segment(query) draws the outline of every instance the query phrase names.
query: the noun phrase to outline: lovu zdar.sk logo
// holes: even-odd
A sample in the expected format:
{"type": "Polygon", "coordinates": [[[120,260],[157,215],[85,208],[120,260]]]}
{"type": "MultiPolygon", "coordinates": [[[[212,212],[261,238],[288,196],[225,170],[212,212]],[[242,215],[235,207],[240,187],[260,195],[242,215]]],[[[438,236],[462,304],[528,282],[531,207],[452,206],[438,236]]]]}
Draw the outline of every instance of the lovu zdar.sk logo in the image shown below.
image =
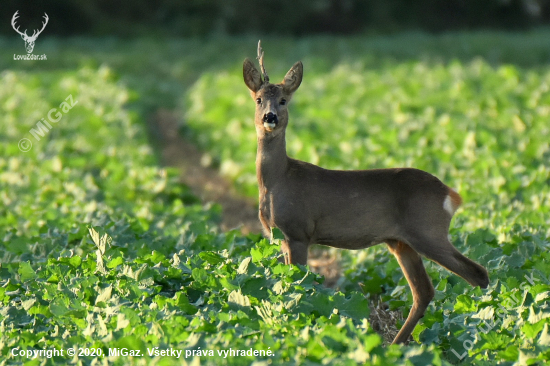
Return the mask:
{"type": "Polygon", "coordinates": [[[11,23],[14,30],[19,34],[20,34],[25,43],[25,47],[28,55],[14,55],[14,60],[46,60],[46,55],[36,55],[32,54],[35,44],[36,39],[42,32],[45,28],[48,23],[49,19],[48,15],[44,12],[44,21],[40,30],[34,30],[32,35],[30,37],[27,33],[27,29],[23,32],[19,31],[19,26],[16,25],[17,18],[19,18],[18,11],[16,11],[13,15],[11,23]]]}

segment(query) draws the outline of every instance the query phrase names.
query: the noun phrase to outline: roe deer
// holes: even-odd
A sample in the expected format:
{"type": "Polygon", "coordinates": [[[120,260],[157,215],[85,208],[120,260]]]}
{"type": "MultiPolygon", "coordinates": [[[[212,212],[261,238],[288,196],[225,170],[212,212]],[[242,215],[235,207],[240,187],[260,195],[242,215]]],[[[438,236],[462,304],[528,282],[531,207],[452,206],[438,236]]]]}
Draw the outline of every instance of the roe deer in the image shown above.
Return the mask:
{"type": "Polygon", "coordinates": [[[362,249],[381,243],[386,243],[398,262],[410,286],[413,296],[413,305],[405,323],[392,343],[405,343],[434,296],[434,287],[424,267],[420,254],[427,257],[463,278],[473,286],[487,287],[489,280],[486,269],[463,255],[449,242],[448,233],[451,218],[462,202],[460,195],[427,172],[411,168],[380,169],[353,171],[328,170],[309,163],[289,158],[286,152],[285,132],[288,122],[288,104],[301,83],[303,74],[302,62],[295,63],[279,85],[270,83],[263,64],[263,51],[258,43],[258,56],[261,74],[248,58],[244,61],[243,68],[244,81],[256,103],[255,118],[258,145],[257,149],[256,166],[259,189],[259,217],[266,234],[274,227],[279,228],[284,236],[282,247],[287,264],[307,264],[309,244],[319,244],[346,249],[362,249]]]}

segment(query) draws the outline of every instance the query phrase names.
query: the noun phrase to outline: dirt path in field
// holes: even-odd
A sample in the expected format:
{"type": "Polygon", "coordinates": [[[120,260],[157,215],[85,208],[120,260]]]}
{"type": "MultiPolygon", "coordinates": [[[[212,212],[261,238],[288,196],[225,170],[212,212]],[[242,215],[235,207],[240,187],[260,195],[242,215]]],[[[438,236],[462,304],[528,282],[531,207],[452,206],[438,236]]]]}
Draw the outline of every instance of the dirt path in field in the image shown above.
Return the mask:
{"type": "Polygon", "coordinates": [[[235,192],[230,183],[218,174],[217,170],[203,166],[201,162],[202,154],[196,146],[182,138],[178,131],[177,116],[172,112],[161,109],[149,120],[149,128],[158,141],[162,156],[162,163],[167,166],[179,168],[181,172],[181,181],[189,187],[195,195],[205,202],[216,202],[222,206],[222,229],[227,230],[239,227],[243,233],[259,233],[261,229],[254,201],[239,195],[235,192]]]}
{"type": "Polygon", "coordinates": [[[181,172],[181,181],[191,189],[193,193],[204,202],[215,202],[220,204],[222,208],[222,221],[221,226],[222,230],[227,230],[238,228],[245,234],[261,232],[256,206],[254,201],[236,193],[229,182],[219,175],[218,171],[212,168],[203,166],[201,162],[202,154],[195,145],[181,137],[178,131],[177,117],[172,111],[160,109],[149,120],[149,129],[158,141],[162,156],[163,165],[179,168],[181,172]]]}
{"type": "MultiPolygon", "coordinates": [[[[163,165],[179,168],[181,172],[181,181],[191,189],[194,194],[204,202],[216,202],[222,206],[222,215],[221,230],[239,228],[244,234],[261,232],[261,226],[259,221],[256,201],[238,194],[227,180],[220,176],[217,170],[201,164],[202,154],[194,144],[184,139],[178,132],[178,119],[176,113],[166,110],[160,109],[148,120],[150,133],[157,141],[161,152],[163,165]]],[[[325,280],[324,285],[335,289],[341,276],[340,262],[337,257],[330,252],[314,245],[310,250],[308,264],[311,270],[324,276],[325,280]]],[[[396,321],[403,321],[400,311],[389,311],[385,303],[375,300],[370,303],[371,314],[369,318],[372,327],[383,337],[386,344],[390,343],[397,333],[396,321]]]]}

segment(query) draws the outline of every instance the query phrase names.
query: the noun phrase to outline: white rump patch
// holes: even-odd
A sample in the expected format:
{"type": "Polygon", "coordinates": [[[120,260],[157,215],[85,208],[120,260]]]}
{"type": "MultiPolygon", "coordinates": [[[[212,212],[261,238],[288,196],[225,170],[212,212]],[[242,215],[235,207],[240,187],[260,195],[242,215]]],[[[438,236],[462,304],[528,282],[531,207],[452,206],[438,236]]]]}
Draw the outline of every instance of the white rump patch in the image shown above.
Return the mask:
{"type": "Polygon", "coordinates": [[[451,216],[454,215],[455,209],[452,202],[450,195],[447,195],[443,203],[443,207],[451,216]]]}

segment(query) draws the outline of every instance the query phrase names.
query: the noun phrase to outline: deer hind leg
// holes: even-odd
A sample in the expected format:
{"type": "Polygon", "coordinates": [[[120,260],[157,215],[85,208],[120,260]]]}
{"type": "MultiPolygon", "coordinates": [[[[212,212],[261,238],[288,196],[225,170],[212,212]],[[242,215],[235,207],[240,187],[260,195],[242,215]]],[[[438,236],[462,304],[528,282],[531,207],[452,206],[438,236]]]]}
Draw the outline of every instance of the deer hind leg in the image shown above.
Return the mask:
{"type": "Polygon", "coordinates": [[[473,286],[479,286],[482,288],[487,288],[489,281],[488,272],[484,267],[468,258],[458,251],[451,243],[446,236],[436,239],[430,239],[426,238],[418,240],[411,241],[410,245],[419,253],[442,266],[461,277],[473,286]]]}
{"type": "Polygon", "coordinates": [[[299,264],[306,265],[308,257],[308,245],[304,243],[299,241],[289,240],[283,240],[281,247],[282,251],[284,254],[285,264],[299,264]]]}
{"type": "Polygon", "coordinates": [[[408,339],[420,318],[422,318],[427,307],[434,296],[434,288],[432,282],[425,269],[420,256],[417,252],[408,245],[400,241],[388,241],[388,246],[390,251],[396,258],[408,282],[412,292],[413,298],[413,305],[407,318],[404,324],[392,343],[394,344],[405,343],[408,339]]]}

